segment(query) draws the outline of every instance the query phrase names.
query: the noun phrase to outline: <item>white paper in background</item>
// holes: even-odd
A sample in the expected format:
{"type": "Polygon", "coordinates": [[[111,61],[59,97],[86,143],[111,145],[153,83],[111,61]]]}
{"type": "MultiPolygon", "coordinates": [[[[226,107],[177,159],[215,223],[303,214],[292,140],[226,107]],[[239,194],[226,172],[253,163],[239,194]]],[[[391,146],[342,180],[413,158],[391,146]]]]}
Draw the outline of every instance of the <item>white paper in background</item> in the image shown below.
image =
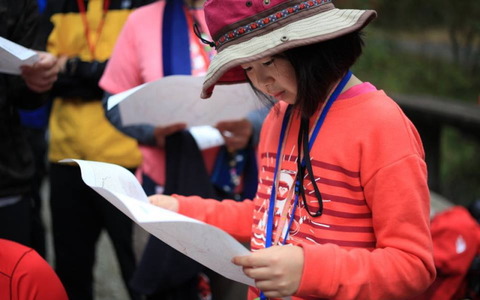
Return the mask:
{"type": "Polygon", "coordinates": [[[204,77],[181,75],[174,75],[165,77],[155,81],[144,84],[140,87],[136,87],[134,91],[129,90],[110,97],[108,101],[108,109],[118,104],[123,125],[148,124],[156,126],[165,126],[177,123],[186,123],[188,127],[206,125],[215,126],[219,121],[243,119],[251,111],[256,110],[262,106],[249,84],[217,85],[211,99],[201,99],[200,95],[204,77]]]}
{"type": "Polygon", "coordinates": [[[196,142],[197,145],[200,150],[204,150],[206,149],[223,145],[225,142],[220,132],[217,128],[210,126],[207,125],[203,126],[195,126],[188,129],[190,133],[196,142]]]}
{"type": "Polygon", "coordinates": [[[10,74],[17,75],[21,74],[20,66],[25,65],[33,65],[39,59],[38,54],[34,51],[26,48],[20,45],[10,41],[0,36],[0,73],[5,73],[10,74]]]}
{"type": "Polygon", "coordinates": [[[89,186],[147,231],[174,248],[216,272],[228,278],[247,285],[254,285],[254,281],[243,273],[242,268],[233,264],[231,260],[234,256],[247,255],[251,252],[230,235],[218,228],[188,217],[172,212],[150,204],[141,186],[133,174],[122,166],[100,162],[71,159],[67,159],[60,162],[75,162],[80,166],[82,179],[89,186]]]}
{"type": "Polygon", "coordinates": [[[107,109],[109,110],[116,105],[134,93],[138,90],[144,87],[147,83],[146,83],[130,89],[121,93],[110,96],[108,99],[107,105],[107,109]]]}

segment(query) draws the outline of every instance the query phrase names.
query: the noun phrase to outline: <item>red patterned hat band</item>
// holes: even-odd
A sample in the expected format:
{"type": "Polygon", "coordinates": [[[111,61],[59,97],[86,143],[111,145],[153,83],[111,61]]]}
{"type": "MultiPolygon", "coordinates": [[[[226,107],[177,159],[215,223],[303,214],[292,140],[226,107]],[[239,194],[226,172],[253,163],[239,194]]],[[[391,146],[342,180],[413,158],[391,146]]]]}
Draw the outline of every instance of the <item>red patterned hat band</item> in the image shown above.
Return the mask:
{"type": "Polygon", "coordinates": [[[217,48],[217,54],[213,57],[204,80],[201,97],[206,99],[212,94],[215,84],[229,84],[245,82],[246,78],[244,70],[240,66],[241,64],[283,52],[293,48],[333,39],[357,30],[360,30],[376,17],[376,12],[372,10],[342,9],[335,8],[331,0],[207,0],[204,5],[205,19],[214,42],[205,41],[217,48]]]}
{"type": "MultiPolygon", "coordinates": [[[[247,18],[244,22],[245,24],[239,26],[234,29],[222,34],[216,34],[214,37],[214,42],[217,49],[219,49],[224,45],[240,37],[263,30],[268,30],[267,26],[275,27],[287,22],[287,19],[293,16],[299,17],[299,15],[308,15],[313,13],[314,8],[316,12],[322,5],[331,4],[327,7],[322,7],[323,12],[324,11],[335,8],[332,3],[331,5],[332,0],[309,0],[303,1],[287,1],[282,5],[277,6],[272,9],[265,11],[254,16],[257,19],[247,18]]],[[[226,26],[227,29],[232,26],[226,26]]],[[[248,0],[247,3],[251,3],[248,0]]]]}

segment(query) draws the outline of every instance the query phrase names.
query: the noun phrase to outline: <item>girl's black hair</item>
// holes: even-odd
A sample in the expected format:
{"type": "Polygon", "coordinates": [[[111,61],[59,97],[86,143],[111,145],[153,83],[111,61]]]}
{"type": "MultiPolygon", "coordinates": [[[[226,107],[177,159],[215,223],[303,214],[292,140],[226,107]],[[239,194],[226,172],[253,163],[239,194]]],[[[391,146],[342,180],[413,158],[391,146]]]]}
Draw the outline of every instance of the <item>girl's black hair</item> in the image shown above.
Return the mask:
{"type": "Polygon", "coordinates": [[[290,62],[295,70],[297,83],[297,98],[294,107],[299,114],[303,117],[310,118],[318,108],[318,106],[324,103],[337,82],[344,76],[353,65],[362,53],[363,42],[360,31],[356,31],[337,38],[323,42],[308,45],[287,50],[283,54],[290,62]]]}
{"type": "MultiPolygon", "coordinates": [[[[294,106],[295,111],[305,118],[310,118],[320,105],[324,103],[337,82],[346,74],[362,53],[363,41],[361,32],[356,31],[331,40],[290,49],[278,55],[279,57],[286,58],[292,65],[295,71],[297,83],[297,97],[294,106]]],[[[270,101],[273,100],[265,95],[260,99],[270,101]]],[[[261,93],[255,89],[257,95],[261,93]]]]}

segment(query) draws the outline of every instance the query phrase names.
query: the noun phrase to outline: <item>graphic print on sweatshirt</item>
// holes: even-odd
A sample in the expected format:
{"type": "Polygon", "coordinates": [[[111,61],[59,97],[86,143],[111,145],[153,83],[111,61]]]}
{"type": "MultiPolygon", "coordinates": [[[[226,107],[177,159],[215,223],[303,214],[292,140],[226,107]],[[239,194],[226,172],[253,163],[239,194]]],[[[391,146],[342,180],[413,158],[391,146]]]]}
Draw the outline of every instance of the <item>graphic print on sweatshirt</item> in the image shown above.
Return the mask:
{"type": "MultiPolygon", "coordinates": [[[[315,181],[322,195],[323,207],[323,214],[319,217],[311,217],[305,209],[303,199],[299,198],[293,221],[286,239],[286,244],[298,245],[299,243],[316,244],[334,244],[347,248],[361,248],[374,249],[376,241],[373,230],[371,211],[366,201],[361,182],[361,173],[359,164],[361,151],[353,151],[352,146],[358,143],[350,136],[345,141],[350,145],[340,145],[337,140],[324,139],[321,132],[310,153],[311,162],[315,181]],[[340,151],[343,146],[350,151],[340,151]],[[352,160],[358,164],[351,164],[352,160]]],[[[284,117],[281,113],[266,120],[263,130],[264,138],[271,142],[261,144],[259,151],[259,184],[257,194],[254,200],[255,206],[253,220],[251,247],[253,251],[264,248],[270,196],[274,178],[280,128],[278,118],[284,117]]],[[[294,200],[293,183],[297,170],[297,136],[287,134],[279,158],[279,162],[276,187],[277,191],[275,207],[276,217],[273,226],[272,243],[278,242],[282,245],[288,226],[288,222],[291,218],[292,206],[294,200]],[[286,225],[282,226],[281,215],[286,211],[286,225]],[[283,199],[290,191],[293,195],[289,201],[283,199]]],[[[310,177],[305,173],[303,182],[306,198],[306,202],[312,212],[317,211],[319,206],[310,177]]],[[[298,132],[299,123],[295,120],[289,124],[289,132],[298,132]]]]}

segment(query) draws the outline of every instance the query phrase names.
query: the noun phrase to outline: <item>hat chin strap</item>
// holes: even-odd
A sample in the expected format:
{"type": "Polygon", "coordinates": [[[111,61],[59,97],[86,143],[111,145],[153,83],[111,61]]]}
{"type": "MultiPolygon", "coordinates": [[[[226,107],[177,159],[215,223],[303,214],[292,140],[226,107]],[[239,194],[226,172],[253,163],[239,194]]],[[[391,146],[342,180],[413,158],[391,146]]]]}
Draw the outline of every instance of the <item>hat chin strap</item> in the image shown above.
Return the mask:
{"type": "Polygon", "coordinates": [[[197,23],[195,23],[193,29],[196,36],[200,39],[202,43],[209,45],[211,47],[216,49],[216,44],[212,41],[207,40],[203,38],[201,34],[200,29],[197,23]]]}

